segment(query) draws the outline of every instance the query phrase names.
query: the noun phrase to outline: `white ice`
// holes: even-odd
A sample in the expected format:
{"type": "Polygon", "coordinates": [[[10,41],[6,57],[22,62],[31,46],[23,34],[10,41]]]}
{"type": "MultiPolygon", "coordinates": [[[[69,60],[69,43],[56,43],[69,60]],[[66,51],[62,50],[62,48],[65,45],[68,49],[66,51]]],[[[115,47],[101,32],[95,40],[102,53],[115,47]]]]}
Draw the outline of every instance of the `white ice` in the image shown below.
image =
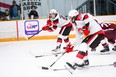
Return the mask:
{"type": "MultiPolygon", "coordinates": [[[[66,70],[59,71],[43,70],[40,69],[40,66],[45,66],[49,67],[53,62],[57,60],[57,59],[60,55],[58,57],[52,56],[43,57],[39,58],[36,58],[33,56],[37,55],[51,53],[51,50],[55,48],[56,44],[56,40],[37,40],[35,41],[26,41],[8,42],[1,42],[0,45],[0,77],[116,77],[116,68],[112,66],[99,67],[91,68],[80,70],[75,70],[72,75],[66,70]]],[[[99,46],[96,52],[89,52],[89,57],[88,57],[90,61],[90,65],[108,64],[111,64],[116,61],[116,53],[111,54],[107,55],[99,55],[99,49],[103,49],[101,48],[103,47],[99,46]]],[[[52,67],[53,68],[64,68],[65,63],[68,62],[73,62],[75,58],[75,56],[77,52],[74,52],[66,54],[55,63],[52,67]]],[[[73,40],[72,38],[71,40],[73,40]]]]}

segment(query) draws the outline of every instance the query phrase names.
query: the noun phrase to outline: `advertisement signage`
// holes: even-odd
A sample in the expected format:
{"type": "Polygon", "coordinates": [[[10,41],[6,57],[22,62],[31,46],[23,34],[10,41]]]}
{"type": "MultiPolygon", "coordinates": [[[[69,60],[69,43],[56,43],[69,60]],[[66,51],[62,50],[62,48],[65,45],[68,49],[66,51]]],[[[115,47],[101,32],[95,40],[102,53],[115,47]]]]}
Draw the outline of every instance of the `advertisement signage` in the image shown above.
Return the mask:
{"type": "Polygon", "coordinates": [[[31,35],[35,34],[39,32],[39,21],[37,20],[26,20],[24,23],[25,34],[27,35],[31,35]]]}

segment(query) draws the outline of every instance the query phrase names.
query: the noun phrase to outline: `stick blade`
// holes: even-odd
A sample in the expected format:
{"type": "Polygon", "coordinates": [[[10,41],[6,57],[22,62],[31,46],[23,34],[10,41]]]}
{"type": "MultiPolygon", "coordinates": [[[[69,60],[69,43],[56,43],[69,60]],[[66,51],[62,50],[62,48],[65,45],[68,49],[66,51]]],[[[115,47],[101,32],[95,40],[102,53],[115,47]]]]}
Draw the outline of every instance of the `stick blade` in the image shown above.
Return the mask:
{"type": "Polygon", "coordinates": [[[47,67],[42,66],[42,69],[45,70],[49,70],[49,68],[47,67]]]}
{"type": "Polygon", "coordinates": [[[35,58],[44,57],[46,55],[38,55],[40,56],[35,56],[35,58]]]}
{"type": "Polygon", "coordinates": [[[113,66],[116,67],[116,62],[115,63],[114,61],[113,66]]]}

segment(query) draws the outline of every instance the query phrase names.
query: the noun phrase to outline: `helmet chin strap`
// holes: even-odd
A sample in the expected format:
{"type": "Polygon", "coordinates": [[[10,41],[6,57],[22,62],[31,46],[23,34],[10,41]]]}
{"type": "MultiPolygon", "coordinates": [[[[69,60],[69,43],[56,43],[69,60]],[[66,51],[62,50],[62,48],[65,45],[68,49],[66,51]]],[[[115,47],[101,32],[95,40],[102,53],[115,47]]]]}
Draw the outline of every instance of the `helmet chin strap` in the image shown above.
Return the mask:
{"type": "Polygon", "coordinates": [[[74,16],[71,18],[69,19],[73,22],[71,23],[75,23],[75,18],[77,17],[74,16]]]}

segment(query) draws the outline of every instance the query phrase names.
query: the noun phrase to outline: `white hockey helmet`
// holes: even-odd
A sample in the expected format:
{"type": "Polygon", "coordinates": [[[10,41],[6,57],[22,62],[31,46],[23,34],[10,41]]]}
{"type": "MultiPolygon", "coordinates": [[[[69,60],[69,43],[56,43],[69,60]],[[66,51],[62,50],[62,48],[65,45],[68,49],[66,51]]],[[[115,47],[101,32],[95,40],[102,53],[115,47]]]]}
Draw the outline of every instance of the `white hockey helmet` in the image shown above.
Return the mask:
{"type": "Polygon", "coordinates": [[[77,10],[70,10],[68,14],[68,17],[72,17],[71,18],[79,14],[77,10]]]}
{"type": "Polygon", "coordinates": [[[56,13],[58,12],[54,9],[51,9],[50,12],[50,14],[55,13],[56,13]]]}

